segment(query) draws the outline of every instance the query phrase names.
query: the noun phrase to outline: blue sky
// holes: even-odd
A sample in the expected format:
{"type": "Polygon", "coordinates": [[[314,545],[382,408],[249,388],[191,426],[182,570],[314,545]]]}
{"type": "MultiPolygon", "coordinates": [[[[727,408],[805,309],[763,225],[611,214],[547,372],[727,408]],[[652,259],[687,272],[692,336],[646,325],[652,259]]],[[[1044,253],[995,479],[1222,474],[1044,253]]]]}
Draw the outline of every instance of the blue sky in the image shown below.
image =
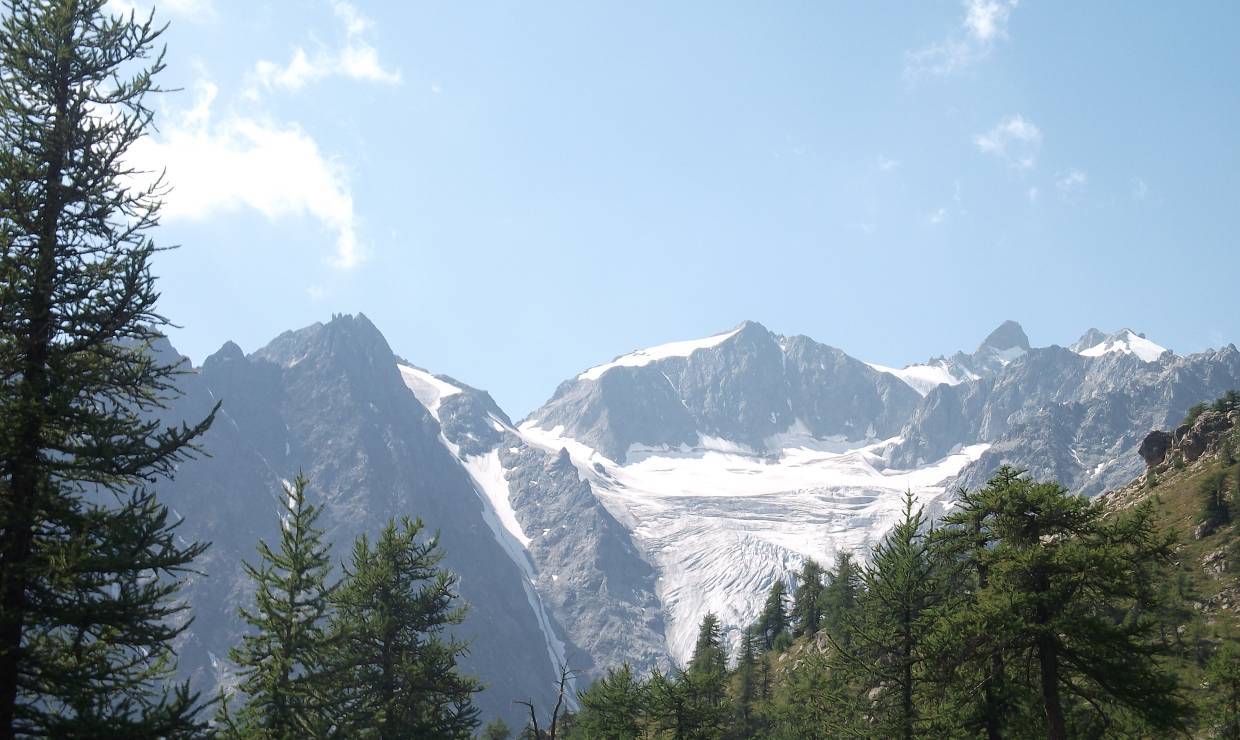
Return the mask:
{"type": "Polygon", "coordinates": [[[1035,344],[1072,343],[1085,329],[1130,327],[1181,353],[1240,340],[1240,135],[1240,54],[1232,36],[1240,16],[1236,3],[1064,3],[988,0],[915,3],[539,2],[473,3],[166,0],[157,12],[171,22],[164,86],[183,88],[158,100],[160,130],[134,156],[167,169],[173,190],[157,240],[183,248],[160,256],[155,266],[177,347],[198,362],[230,338],[252,352],[280,332],[345,312],[366,312],[402,357],[491,391],[518,418],[545,400],[562,379],[633,348],[719,332],[749,317],[783,334],[806,334],[869,361],[896,366],[975,345],[1001,319],[1019,319],[1035,344]]]}

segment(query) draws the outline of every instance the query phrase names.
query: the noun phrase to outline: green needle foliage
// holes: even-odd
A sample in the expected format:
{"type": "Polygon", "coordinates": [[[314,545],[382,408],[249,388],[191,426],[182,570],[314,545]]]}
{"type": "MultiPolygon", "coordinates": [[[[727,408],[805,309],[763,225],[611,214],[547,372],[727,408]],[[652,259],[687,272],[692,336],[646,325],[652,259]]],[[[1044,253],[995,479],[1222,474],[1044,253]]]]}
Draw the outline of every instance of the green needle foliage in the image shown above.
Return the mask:
{"type": "Polygon", "coordinates": [[[1240,740],[1240,645],[1233,641],[1224,644],[1210,662],[1206,675],[1206,684],[1212,700],[1213,708],[1212,716],[1208,718],[1217,737],[1232,740],[1240,740]]]}
{"type": "Polygon", "coordinates": [[[183,606],[174,601],[179,579],[204,546],[179,543],[166,514],[146,485],[172,473],[210,423],[211,417],[192,427],[166,430],[148,418],[173,395],[178,366],[159,363],[150,350],[166,320],[156,312],[157,291],[148,265],[156,249],[147,234],[157,223],[162,185],[139,186],[125,156],[152,124],[145,98],[164,63],[152,50],[162,30],[132,18],[110,18],[103,0],[8,0],[0,12],[0,740],[18,735],[62,737],[177,737],[197,732],[196,699],[187,686],[168,683],[175,662],[170,643],[189,625],[183,606]]]}
{"type": "Polygon", "coordinates": [[[823,593],[823,570],[813,559],[806,559],[801,572],[798,576],[793,598],[794,604],[791,616],[794,624],[793,634],[796,636],[813,635],[822,627],[823,593]]]}
{"type": "Polygon", "coordinates": [[[925,725],[925,707],[921,699],[924,693],[922,674],[927,655],[923,637],[930,627],[930,612],[944,597],[940,571],[931,555],[928,538],[923,531],[925,520],[911,493],[905,495],[903,517],[874,550],[871,565],[863,574],[864,588],[860,595],[858,608],[849,626],[852,641],[849,647],[835,646],[843,659],[839,664],[856,679],[862,694],[872,697],[866,712],[866,723],[886,737],[913,738],[925,725]]]}
{"type": "Polygon", "coordinates": [[[471,697],[482,688],[476,679],[460,674],[456,663],[467,651],[467,645],[443,634],[446,627],[462,623],[465,608],[453,606],[457,577],[438,567],[443,557],[436,537],[421,537],[423,523],[404,517],[399,527],[391,520],[381,532],[373,548],[364,534],[356,542],[351,564],[334,598],[336,611],[332,621],[332,639],[335,644],[336,705],[333,710],[343,736],[387,740],[418,737],[469,738],[478,723],[478,712],[471,697]]]}
{"type": "Polygon", "coordinates": [[[322,509],[306,501],[305,489],[309,482],[299,473],[280,499],[284,511],[278,551],[263,542],[258,543],[259,565],[243,563],[243,569],[256,585],[254,605],[239,612],[252,629],[230,653],[230,658],[241,670],[240,690],[245,702],[233,717],[225,715],[226,736],[285,740],[326,736],[333,724],[327,710],[330,706],[327,664],[330,641],[326,632],[333,587],[327,583],[332,566],[329,546],[323,542],[323,531],[315,526],[322,509]]]}
{"type": "MultiPolygon", "coordinates": [[[[1149,584],[1149,570],[1167,561],[1170,544],[1154,532],[1147,506],[1118,519],[1106,519],[1100,505],[1070,494],[1057,483],[1036,483],[1005,467],[980,491],[961,498],[957,512],[945,520],[944,548],[976,574],[973,591],[943,610],[935,632],[943,641],[938,647],[951,657],[940,663],[973,667],[982,687],[995,692],[978,698],[990,707],[983,712],[993,717],[996,706],[1029,703],[1009,694],[999,703],[998,693],[1010,690],[1001,666],[1020,666],[1026,677],[1023,688],[1051,739],[1132,730],[1133,726],[1165,732],[1181,729],[1186,709],[1174,677],[1159,666],[1154,596],[1149,584]]],[[[1015,719],[1022,713],[1008,711],[1005,716],[1015,719]]]]}
{"type": "Polygon", "coordinates": [[[757,625],[757,633],[761,637],[765,651],[775,649],[782,636],[786,639],[789,626],[789,620],[786,602],[787,598],[787,589],[783,579],[776,579],[770,589],[757,625]]]}
{"type": "Polygon", "coordinates": [[[705,616],[688,670],[635,679],[630,670],[612,673],[584,691],[572,738],[892,738],[1169,737],[1183,734],[1240,738],[1240,647],[1225,631],[1185,606],[1197,600],[1183,570],[1170,567],[1170,541],[1158,531],[1148,503],[1116,514],[1053,483],[1033,482],[1014,469],[1002,467],[983,490],[960,492],[952,512],[933,528],[908,494],[902,518],[861,565],[842,555],[825,576],[809,565],[802,573],[790,613],[798,638],[789,637],[785,593],[777,584],[737,649],[734,667],[720,671],[718,619],[705,616]],[[822,629],[812,634],[813,612],[797,599],[817,600],[822,629]],[[1200,722],[1184,697],[1188,687],[1199,688],[1200,722]],[[722,702],[713,702],[715,687],[724,686],[722,702]],[[1211,648],[1209,630],[1224,641],[1211,648]]]}

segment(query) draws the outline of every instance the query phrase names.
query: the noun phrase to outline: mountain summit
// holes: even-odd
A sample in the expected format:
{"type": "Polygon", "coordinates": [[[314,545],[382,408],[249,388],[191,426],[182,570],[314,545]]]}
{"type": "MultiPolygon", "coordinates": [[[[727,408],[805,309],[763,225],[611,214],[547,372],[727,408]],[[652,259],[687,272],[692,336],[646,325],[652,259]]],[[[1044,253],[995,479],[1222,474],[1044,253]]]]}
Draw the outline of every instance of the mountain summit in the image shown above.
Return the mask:
{"type": "Polygon", "coordinates": [[[1020,324],[1012,320],[1006,320],[987,336],[979,347],[979,351],[988,347],[997,350],[1003,350],[1018,349],[1027,351],[1031,348],[1028,338],[1020,324]]]}
{"type": "Polygon", "coordinates": [[[360,532],[376,530],[390,516],[419,515],[441,533],[449,567],[458,574],[471,615],[455,633],[472,642],[468,665],[490,686],[478,702],[488,716],[512,714],[514,697],[547,703],[560,665],[569,665],[587,682],[626,660],[639,671],[688,660],[703,613],[715,612],[733,642],[756,615],[772,582],[789,579],[808,557],[828,566],[842,551],[863,557],[899,515],[906,490],[933,513],[947,508],[958,485],[977,487],[1001,464],[1010,463],[1089,495],[1124,483],[1139,471],[1138,444],[1149,430],[1176,424],[1192,404],[1240,386],[1240,353],[1235,346],[1181,358],[1127,329],[1109,335],[1092,329],[1072,348],[1031,346],[1018,323],[1005,321],[972,353],[961,352],[897,370],[871,365],[809,337],[780,335],[751,320],[708,338],[670,342],[624,354],[566,379],[544,405],[517,426],[486,392],[401,359],[366,317],[344,315],[281,335],[249,356],[231,342],[182,379],[185,395],[165,414],[167,423],[198,417],[223,398],[219,420],[203,441],[211,457],[186,465],[160,494],[184,524],[184,537],[215,543],[200,565],[210,578],[193,578],[186,588],[197,618],[179,650],[182,665],[208,695],[236,678],[224,657],[243,629],[235,610],[250,597],[238,563],[280,526],[272,496],[299,470],[306,471],[337,554],[360,532]]]}

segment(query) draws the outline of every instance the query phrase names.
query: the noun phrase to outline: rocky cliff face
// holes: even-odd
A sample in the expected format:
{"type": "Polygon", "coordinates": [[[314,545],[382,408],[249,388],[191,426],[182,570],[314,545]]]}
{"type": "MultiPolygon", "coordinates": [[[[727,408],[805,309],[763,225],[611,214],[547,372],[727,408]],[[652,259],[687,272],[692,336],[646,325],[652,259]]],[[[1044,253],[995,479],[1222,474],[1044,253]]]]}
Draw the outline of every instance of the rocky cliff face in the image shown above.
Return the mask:
{"type": "Polygon", "coordinates": [[[474,641],[468,665],[490,686],[480,702],[489,716],[510,714],[513,697],[549,706],[552,677],[561,663],[578,670],[584,683],[625,660],[640,670],[689,658],[698,621],[707,610],[717,613],[733,638],[754,617],[771,582],[789,577],[808,556],[829,564],[840,551],[864,556],[895,518],[907,489],[934,513],[948,508],[956,485],[980,486],[1001,463],[1013,464],[1090,494],[1121,484],[1140,471],[1139,447],[1149,460],[1172,449],[1191,456],[1206,429],[1188,428],[1157,439],[1146,434],[1180,419],[1191,405],[1240,385],[1240,353],[1233,347],[1180,358],[1128,329],[1108,335],[1093,329],[1070,348],[1032,347],[1018,324],[1006,321],[973,350],[898,369],[872,365],[803,336],[780,336],[751,321],[722,334],[632,352],[566,380],[545,405],[517,426],[485,391],[398,358],[366,317],[343,316],[282,335],[249,356],[230,342],[184,379],[185,396],[164,415],[167,421],[199,418],[220,398],[224,408],[203,444],[212,457],[185,464],[161,495],[185,521],[183,536],[215,542],[187,591],[198,618],[182,646],[183,664],[207,690],[230,679],[226,653],[242,631],[235,609],[251,597],[237,564],[253,555],[258,538],[275,538],[280,482],[304,470],[340,558],[356,536],[399,514],[419,515],[438,530],[471,611],[459,634],[474,641]]]}
{"type": "Polygon", "coordinates": [[[277,499],[284,481],[301,469],[312,480],[310,494],[325,507],[323,520],[337,560],[345,558],[357,534],[376,531],[388,518],[406,514],[419,516],[441,533],[447,566],[461,577],[460,591],[471,611],[459,634],[473,642],[465,667],[483,676],[488,686],[479,703],[489,715],[509,714],[513,697],[530,697],[549,702],[552,671],[543,627],[523,588],[523,575],[484,523],[484,507],[469,476],[441,442],[441,426],[402,381],[394,355],[374,326],[359,314],[285,334],[250,356],[228,343],[183,383],[186,395],[164,415],[169,421],[199,418],[215,399],[223,400],[222,411],[202,444],[210,456],[182,466],[175,481],[160,487],[161,499],[185,520],[181,533],[186,538],[213,542],[201,566],[206,575],[192,580],[187,591],[196,619],[181,652],[181,664],[205,691],[229,680],[228,651],[243,630],[235,609],[251,598],[251,587],[239,569],[241,559],[254,559],[257,539],[277,537],[277,499]]]}
{"type": "Polygon", "coordinates": [[[768,448],[768,439],[796,427],[816,438],[837,437],[852,441],[882,439],[895,433],[919,401],[918,394],[905,383],[835,349],[802,336],[782,337],[753,322],[746,322],[730,332],[695,342],[674,343],[622,356],[562,384],[548,403],[531,415],[527,422],[577,440],[612,460],[624,463],[632,447],[695,446],[704,438],[724,439],[760,451],[768,448]]]}
{"type": "Polygon", "coordinates": [[[937,458],[957,445],[987,442],[992,447],[964,471],[958,483],[971,487],[980,486],[1001,463],[1016,464],[1041,477],[1054,476],[1073,489],[1091,495],[1122,485],[1139,471],[1138,445],[1150,429],[1164,427],[1181,418],[1192,404],[1240,385],[1240,352],[1233,346],[1181,358],[1166,351],[1150,362],[1133,353],[1118,351],[1088,357],[1059,347],[1035,348],[991,375],[954,386],[940,386],[929,393],[902,432],[903,442],[893,456],[894,463],[906,465],[937,458]]]}

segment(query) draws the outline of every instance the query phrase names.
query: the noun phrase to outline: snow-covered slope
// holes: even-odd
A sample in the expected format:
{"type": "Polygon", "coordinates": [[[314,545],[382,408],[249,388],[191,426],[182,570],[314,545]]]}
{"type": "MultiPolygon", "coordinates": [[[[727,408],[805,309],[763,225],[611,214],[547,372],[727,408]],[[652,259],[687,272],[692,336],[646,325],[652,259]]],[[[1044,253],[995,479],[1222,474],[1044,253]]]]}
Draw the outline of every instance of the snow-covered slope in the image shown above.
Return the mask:
{"type": "Polygon", "coordinates": [[[1144,362],[1155,362],[1168,350],[1130,329],[1124,329],[1113,334],[1100,337],[1088,334],[1079,342],[1072,349],[1084,357],[1098,357],[1112,353],[1123,353],[1135,355],[1144,362]]]}
{"type": "Polygon", "coordinates": [[[942,359],[929,363],[909,365],[903,368],[892,368],[872,363],[866,363],[871,367],[877,370],[897,377],[923,396],[939,385],[955,385],[978,377],[974,374],[959,368],[955,368],[947,361],[942,359]]]}
{"type": "Polygon", "coordinates": [[[658,595],[665,611],[667,645],[672,658],[683,663],[690,658],[698,625],[705,612],[718,614],[733,641],[758,614],[767,590],[776,579],[789,579],[807,557],[828,565],[843,551],[863,556],[899,515],[903,493],[910,489],[924,506],[941,506],[946,493],[945,482],[987,449],[985,444],[971,446],[919,470],[891,470],[882,455],[897,439],[856,446],[843,441],[781,434],[778,450],[755,451],[724,440],[702,438],[698,446],[671,448],[633,448],[623,465],[564,435],[562,428],[546,430],[529,421],[519,428],[524,440],[549,450],[565,449],[612,515],[628,526],[659,573],[658,595]]]}
{"type": "Polygon", "coordinates": [[[672,342],[633,352],[619,357],[610,362],[590,368],[577,377],[582,380],[597,380],[606,372],[615,367],[642,367],[658,360],[676,357],[686,357],[698,350],[714,347],[732,337],[740,331],[740,327],[731,331],[700,339],[672,342]]]}
{"type": "MultiPolygon", "coordinates": [[[[439,436],[441,443],[466,471],[481,502],[483,518],[498,544],[523,576],[522,583],[530,609],[536,617],[546,645],[550,669],[554,672],[567,663],[565,644],[557,633],[553,621],[536,588],[536,569],[527,551],[530,541],[518,521],[510,499],[510,490],[497,449],[481,454],[469,455],[462,452],[461,447],[450,440],[441,432],[439,436]]],[[[437,421],[442,421],[440,411],[444,399],[462,394],[464,389],[446,380],[407,363],[398,362],[397,367],[406,386],[437,421]]],[[[508,431],[505,422],[488,413],[486,421],[498,432],[508,431]]]]}
{"type": "Polygon", "coordinates": [[[1181,358],[1126,330],[1109,336],[1093,329],[1071,347],[1031,347],[1019,324],[1005,321],[976,348],[898,369],[868,364],[804,336],[780,336],[751,321],[717,335],[636,351],[568,378],[543,407],[517,426],[486,392],[399,360],[365,317],[344,317],[283,335],[249,357],[229,343],[186,380],[187,396],[167,419],[200,419],[220,397],[226,404],[208,440],[212,458],[187,466],[164,493],[198,538],[215,542],[204,567],[213,576],[190,585],[198,620],[181,651],[186,670],[206,677],[208,694],[223,679],[220,659],[237,635],[238,565],[268,524],[269,492],[300,468],[310,475],[338,544],[399,514],[419,515],[443,533],[448,565],[461,575],[461,592],[472,605],[462,636],[475,641],[470,660],[491,688],[481,699],[491,715],[509,712],[514,695],[546,699],[559,663],[580,671],[583,684],[625,660],[641,671],[688,658],[701,615],[715,611],[735,638],[755,618],[771,582],[790,578],[808,556],[828,565],[845,550],[864,558],[897,516],[906,490],[935,515],[947,507],[957,485],[980,486],[999,464],[1012,463],[1091,495],[1132,476],[1136,445],[1149,429],[1173,425],[1191,405],[1240,385],[1240,352],[1234,346],[1181,358]]]}

